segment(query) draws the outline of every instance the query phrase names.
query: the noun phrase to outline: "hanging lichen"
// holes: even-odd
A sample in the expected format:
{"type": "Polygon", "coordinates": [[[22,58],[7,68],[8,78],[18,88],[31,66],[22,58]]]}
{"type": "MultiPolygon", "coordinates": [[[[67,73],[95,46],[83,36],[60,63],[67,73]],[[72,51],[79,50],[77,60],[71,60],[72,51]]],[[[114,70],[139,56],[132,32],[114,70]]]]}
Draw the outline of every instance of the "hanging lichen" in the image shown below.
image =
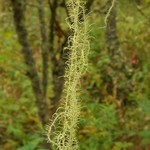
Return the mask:
{"type": "Polygon", "coordinates": [[[68,20],[72,20],[69,24],[70,29],[72,32],[71,36],[69,37],[67,50],[69,50],[69,59],[67,63],[67,66],[65,74],[65,81],[63,95],[61,101],[62,102],[56,113],[54,114],[52,123],[48,126],[48,130],[47,137],[48,135],[48,140],[56,149],[61,150],[76,150],[80,147],[78,147],[78,143],[76,137],[76,132],[80,111],[80,95],[79,91],[80,87],[80,79],[87,67],[87,57],[89,49],[89,44],[87,32],[88,28],[87,17],[86,19],[85,13],[84,2],[79,0],[68,0],[67,6],[70,16],[68,20]]]}

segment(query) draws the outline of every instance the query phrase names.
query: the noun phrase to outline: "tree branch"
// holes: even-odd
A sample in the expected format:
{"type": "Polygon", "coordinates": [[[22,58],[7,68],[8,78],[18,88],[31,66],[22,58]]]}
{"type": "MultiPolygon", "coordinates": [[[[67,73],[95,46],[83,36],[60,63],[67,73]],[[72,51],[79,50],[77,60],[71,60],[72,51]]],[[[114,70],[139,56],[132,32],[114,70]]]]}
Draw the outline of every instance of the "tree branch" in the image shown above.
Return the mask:
{"type": "Polygon", "coordinates": [[[18,37],[19,43],[21,44],[22,48],[22,52],[24,57],[25,63],[27,67],[28,71],[27,75],[28,75],[31,82],[33,91],[36,99],[36,103],[38,110],[38,114],[41,121],[44,126],[45,123],[45,119],[44,121],[45,115],[45,108],[46,104],[42,97],[42,91],[40,85],[40,81],[36,67],[36,65],[30,45],[27,38],[28,34],[26,28],[24,24],[25,18],[24,14],[25,4],[25,0],[19,1],[21,0],[11,0],[12,6],[13,6],[14,22],[16,30],[18,37]]]}
{"type": "Polygon", "coordinates": [[[135,2],[135,6],[138,11],[141,15],[145,17],[145,19],[147,19],[150,23],[150,17],[145,14],[141,8],[137,5],[136,0],[135,2]]]}
{"type": "Polygon", "coordinates": [[[44,18],[45,14],[44,15],[44,10],[43,1],[39,0],[37,0],[38,6],[39,21],[40,23],[40,29],[42,41],[42,66],[43,64],[42,70],[43,68],[42,72],[43,76],[42,77],[43,95],[44,100],[46,97],[47,90],[48,80],[48,64],[49,56],[48,47],[48,43],[46,33],[47,33],[46,30],[46,26],[44,18]]]}

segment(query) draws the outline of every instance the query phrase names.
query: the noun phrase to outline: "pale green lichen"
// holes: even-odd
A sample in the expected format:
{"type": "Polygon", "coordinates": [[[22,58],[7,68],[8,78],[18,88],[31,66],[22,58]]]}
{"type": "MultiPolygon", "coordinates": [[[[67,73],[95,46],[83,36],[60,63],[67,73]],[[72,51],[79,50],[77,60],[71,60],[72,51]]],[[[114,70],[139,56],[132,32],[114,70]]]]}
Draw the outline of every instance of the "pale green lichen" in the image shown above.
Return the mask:
{"type": "Polygon", "coordinates": [[[87,19],[85,15],[85,11],[84,2],[79,0],[68,0],[67,6],[69,11],[70,16],[71,24],[68,23],[70,28],[73,34],[69,37],[67,50],[69,50],[69,59],[67,63],[67,66],[65,74],[65,81],[63,95],[61,101],[62,102],[56,113],[54,114],[52,123],[48,126],[47,132],[48,141],[56,148],[54,149],[63,150],[75,150],[79,149],[78,142],[76,136],[76,131],[78,123],[80,111],[80,92],[79,94],[80,86],[80,79],[83,74],[86,70],[87,66],[87,57],[89,49],[88,32],[88,24],[87,19]]]}
{"type": "Polygon", "coordinates": [[[116,1],[117,0],[112,0],[112,3],[109,9],[108,10],[107,15],[106,13],[105,20],[104,21],[106,26],[107,26],[107,22],[108,18],[109,17],[112,10],[115,5],[116,1]]]}

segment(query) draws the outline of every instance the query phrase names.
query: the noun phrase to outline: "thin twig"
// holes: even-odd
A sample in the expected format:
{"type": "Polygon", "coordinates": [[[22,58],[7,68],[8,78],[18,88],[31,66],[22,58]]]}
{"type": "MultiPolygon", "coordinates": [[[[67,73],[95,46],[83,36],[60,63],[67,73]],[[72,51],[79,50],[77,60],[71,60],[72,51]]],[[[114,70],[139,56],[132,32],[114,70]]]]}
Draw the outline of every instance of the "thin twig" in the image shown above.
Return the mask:
{"type": "Polygon", "coordinates": [[[147,16],[139,6],[135,3],[136,8],[141,15],[144,16],[150,23],[150,17],[147,16]]]}

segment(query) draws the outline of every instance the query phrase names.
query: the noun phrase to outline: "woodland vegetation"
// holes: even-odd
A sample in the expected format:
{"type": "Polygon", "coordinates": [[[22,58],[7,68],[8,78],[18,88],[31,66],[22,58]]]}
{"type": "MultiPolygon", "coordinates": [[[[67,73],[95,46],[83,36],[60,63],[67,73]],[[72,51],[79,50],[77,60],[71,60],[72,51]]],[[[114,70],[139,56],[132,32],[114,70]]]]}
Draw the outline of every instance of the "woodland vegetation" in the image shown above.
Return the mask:
{"type": "MultiPolygon", "coordinates": [[[[89,52],[83,51],[88,57],[88,66],[84,61],[80,60],[81,51],[78,52],[76,58],[71,61],[78,66],[74,69],[78,75],[75,79],[80,80],[80,89],[74,94],[80,98],[80,117],[78,121],[76,136],[80,150],[150,150],[150,51],[150,0],[86,0],[85,7],[85,12],[81,9],[81,13],[77,16],[79,24],[74,23],[70,13],[74,11],[67,8],[67,0],[0,0],[0,103],[0,150],[55,150],[52,144],[47,142],[46,129],[46,125],[51,124],[50,120],[52,119],[56,111],[60,105],[60,99],[66,96],[63,90],[67,91],[68,82],[64,84],[65,76],[73,86],[71,75],[74,77],[74,74],[69,74],[69,68],[68,64],[71,65],[69,48],[76,47],[74,42],[72,42],[70,36],[81,36],[77,43],[77,48],[83,47],[88,49],[88,44],[87,40],[83,45],[79,44],[85,37],[81,30],[70,29],[68,25],[81,25],[85,23],[85,14],[88,21],[87,34],[89,38],[90,48],[89,52]],[[85,73],[80,77],[83,71],[87,67],[85,73]]],[[[73,91],[67,96],[74,100],[72,95],[73,91]]],[[[74,86],[78,89],[78,83],[74,86]]],[[[68,118],[63,116],[62,119],[68,118]]],[[[73,117],[72,113],[69,117],[73,117]]],[[[68,133],[63,136],[68,136],[68,133]]],[[[69,108],[75,109],[70,106],[69,108]]],[[[73,100],[70,105],[74,102],[73,100]]]]}

